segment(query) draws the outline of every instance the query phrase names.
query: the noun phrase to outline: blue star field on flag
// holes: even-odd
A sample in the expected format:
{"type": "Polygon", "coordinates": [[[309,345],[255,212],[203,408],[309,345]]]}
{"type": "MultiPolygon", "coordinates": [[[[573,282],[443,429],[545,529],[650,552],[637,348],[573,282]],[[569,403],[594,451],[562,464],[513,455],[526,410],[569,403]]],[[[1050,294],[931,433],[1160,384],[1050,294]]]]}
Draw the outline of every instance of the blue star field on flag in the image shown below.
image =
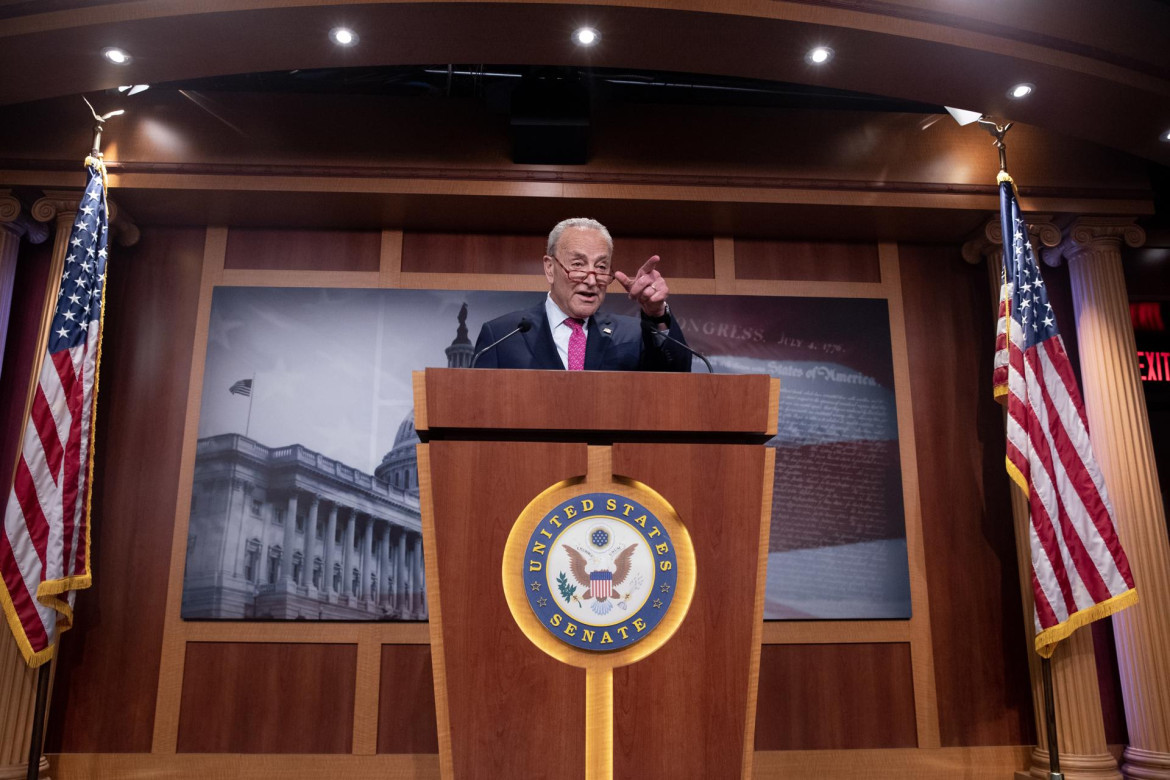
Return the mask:
{"type": "Polygon", "coordinates": [[[93,165],[87,168],[89,179],[69,239],[56,307],[49,338],[48,351],[52,353],[76,347],[86,339],[89,325],[100,318],[106,271],[108,228],[107,207],[101,173],[93,165]]]}
{"type": "Polygon", "coordinates": [[[1018,200],[1014,197],[1010,187],[1001,187],[1001,222],[1006,250],[1004,268],[1006,281],[1012,285],[1012,312],[1019,312],[1019,320],[1024,336],[1024,350],[1059,334],[1054,315],[1040,271],[1036,264],[1026,222],[1020,211],[1018,200]]]}

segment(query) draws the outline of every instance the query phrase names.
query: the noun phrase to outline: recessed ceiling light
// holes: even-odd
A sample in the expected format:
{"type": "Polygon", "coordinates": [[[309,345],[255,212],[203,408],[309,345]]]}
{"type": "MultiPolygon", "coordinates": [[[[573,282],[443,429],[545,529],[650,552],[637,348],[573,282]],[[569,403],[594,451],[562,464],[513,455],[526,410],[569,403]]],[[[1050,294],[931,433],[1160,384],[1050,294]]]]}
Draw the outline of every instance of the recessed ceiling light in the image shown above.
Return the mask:
{"type": "Polygon", "coordinates": [[[825,46],[817,46],[810,50],[805,57],[806,62],[815,65],[820,65],[829,61],[833,55],[833,50],[825,46]]]}
{"type": "Polygon", "coordinates": [[[1027,83],[1021,83],[1012,87],[1007,93],[1010,98],[1017,99],[1023,98],[1031,94],[1034,90],[1034,85],[1027,83]]]}
{"type": "Polygon", "coordinates": [[[350,46],[355,45],[358,41],[358,35],[353,31],[344,27],[335,27],[330,31],[329,36],[334,43],[341,46],[350,46]]]}
{"type": "Polygon", "coordinates": [[[597,30],[589,27],[582,27],[573,32],[572,40],[579,45],[584,46],[591,46],[596,44],[600,40],[600,35],[597,30]]]}
{"type": "Polygon", "coordinates": [[[1164,142],[1170,142],[1170,130],[1161,133],[1160,140],[1164,142]]]}
{"type": "Polygon", "coordinates": [[[117,92],[131,96],[136,95],[149,89],[151,85],[143,84],[138,84],[136,85],[124,85],[117,88],[117,92]]]}
{"type": "Polygon", "coordinates": [[[120,65],[128,64],[132,59],[130,55],[122,49],[115,47],[107,47],[102,50],[102,54],[109,62],[120,65]]]}

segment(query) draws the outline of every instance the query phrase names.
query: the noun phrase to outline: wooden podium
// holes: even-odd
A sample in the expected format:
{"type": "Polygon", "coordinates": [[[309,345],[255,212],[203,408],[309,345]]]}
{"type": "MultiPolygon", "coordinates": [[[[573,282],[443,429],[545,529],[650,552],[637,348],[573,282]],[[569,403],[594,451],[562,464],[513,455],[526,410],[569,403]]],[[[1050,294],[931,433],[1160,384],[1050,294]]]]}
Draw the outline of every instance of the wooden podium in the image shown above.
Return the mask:
{"type": "Polygon", "coordinates": [[[612,776],[618,778],[725,778],[750,777],[775,453],[762,445],[776,432],[779,382],[767,376],[446,369],[428,369],[414,375],[420,490],[441,771],[444,778],[579,778],[605,775],[594,765],[586,772],[586,672],[548,656],[523,634],[508,608],[501,579],[501,559],[512,526],[532,499],[565,479],[603,487],[616,474],[648,485],[673,506],[693,541],[697,578],[689,610],[674,636],[649,657],[612,671],[612,776]]]}

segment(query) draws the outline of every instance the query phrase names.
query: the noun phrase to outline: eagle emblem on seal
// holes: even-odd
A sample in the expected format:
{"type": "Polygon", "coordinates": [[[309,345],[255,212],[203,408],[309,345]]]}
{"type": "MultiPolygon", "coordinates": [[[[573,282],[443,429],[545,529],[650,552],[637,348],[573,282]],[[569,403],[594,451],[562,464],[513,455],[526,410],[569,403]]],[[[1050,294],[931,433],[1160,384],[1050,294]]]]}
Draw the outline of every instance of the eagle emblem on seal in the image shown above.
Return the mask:
{"type": "Polygon", "coordinates": [[[631,559],[638,545],[634,542],[611,556],[600,556],[574,548],[567,544],[562,546],[569,557],[571,577],[582,587],[586,589],[580,598],[585,602],[590,602],[589,607],[595,614],[606,615],[613,609],[614,599],[620,600],[624,597],[618,588],[625,584],[631,570],[631,559]]]}

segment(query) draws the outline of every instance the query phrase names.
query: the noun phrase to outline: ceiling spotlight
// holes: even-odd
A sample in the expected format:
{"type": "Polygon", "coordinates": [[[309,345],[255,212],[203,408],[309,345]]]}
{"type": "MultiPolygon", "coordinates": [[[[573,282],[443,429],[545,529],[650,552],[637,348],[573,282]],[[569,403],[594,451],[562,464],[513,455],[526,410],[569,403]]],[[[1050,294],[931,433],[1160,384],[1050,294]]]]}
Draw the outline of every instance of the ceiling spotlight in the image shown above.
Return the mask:
{"type": "Polygon", "coordinates": [[[595,29],[588,27],[582,27],[573,32],[572,40],[579,45],[584,46],[591,46],[596,44],[600,40],[600,35],[595,29]]]}
{"type": "Polygon", "coordinates": [[[1007,93],[1010,98],[1017,99],[1023,98],[1031,94],[1034,90],[1034,85],[1027,83],[1022,83],[1014,86],[1007,93]]]}
{"type": "Polygon", "coordinates": [[[825,46],[817,46],[809,51],[805,57],[806,62],[815,65],[820,65],[829,61],[833,55],[833,50],[825,46]]]}
{"type": "Polygon", "coordinates": [[[335,27],[329,33],[330,39],[336,44],[342,46],[350,46],[355,45],[358,41],[358,35],[350,29],[343,27],[335,27]]]}
{"type": "Polygon", "coordinates": [[[138,84],[136,85],[125,85],[117,87],[117,91],[128,96],[139,94],[149,89],[151,85],[143,84],[138,84]]]}
{"type": "Polygon", "coordinates": [[[1160,140],[1164,142],[1170,142],[1170,130],[1161,133],[1160,140]]]}
{"type": "Polygon", "coordinates": [[[120,65],[128,64],[132,59],[130,55],[122,49],[115,47],[107,47],[102,50],[102,54],[109,62],[120,65]]]}

